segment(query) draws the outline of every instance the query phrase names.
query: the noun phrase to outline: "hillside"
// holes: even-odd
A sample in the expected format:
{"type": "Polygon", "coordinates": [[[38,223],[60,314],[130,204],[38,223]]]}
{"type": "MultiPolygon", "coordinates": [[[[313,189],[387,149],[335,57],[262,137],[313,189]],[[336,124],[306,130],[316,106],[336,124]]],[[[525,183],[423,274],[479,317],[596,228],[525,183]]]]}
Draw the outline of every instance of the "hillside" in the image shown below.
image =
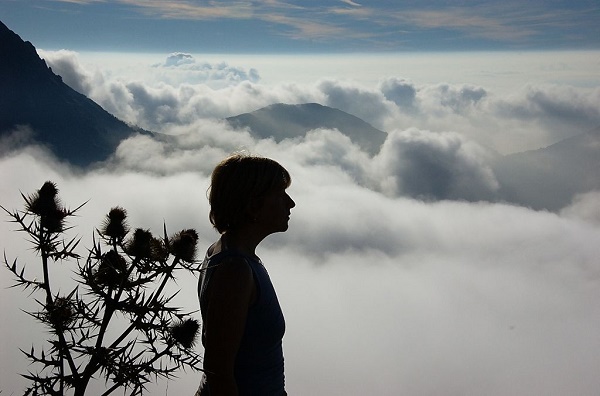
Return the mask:
{"type": "Polygon", "coordinates": [[[508,155],[500,158],[492,166],[501,187],[498,195],[504,200],[537,209],[557,210],[569,204],[573,197],[577,194],[600,189],[600,127],[586,133],[566,139],[550,146],[541,149],[508,155]]]}
{"type": "Polygon", "coordinates": [[[79,166],[85,166],[107,159],[115,150],[120,141],[141,130],[132,127],[108,113],[92,100],[72,89],[63,82],[61,77],[55,74],[38,55],[35,48],[30,42],[25,42],[0,21],[0,136],[10,133],[19,126],[29,126],[33,131],[35,141],[49,147],[57,157],[79,166]]]}
{"type": "Polygon", "coordinates": [[[253,112],[231,117],[226,119],[231,125],[237,128],[248,127],[252,135],[258,138],[267,138],[272,137],[278,141],[305,135],[308,131],[321,128],[326,129],[336,129],[347,136],[369,154],[374,155],[378,153],[388,134],[375,128],[361,119],[340,110],[314,103],[310,103],[293,105],[278,103],[260,109],[253,112]]]}

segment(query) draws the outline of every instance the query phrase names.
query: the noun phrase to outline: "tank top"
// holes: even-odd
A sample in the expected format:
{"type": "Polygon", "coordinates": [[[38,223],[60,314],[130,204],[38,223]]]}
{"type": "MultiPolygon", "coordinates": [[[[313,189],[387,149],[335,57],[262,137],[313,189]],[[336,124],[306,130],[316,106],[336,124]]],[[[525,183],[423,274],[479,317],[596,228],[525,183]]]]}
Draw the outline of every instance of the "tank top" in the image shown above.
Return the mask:
{"type": "MultiPolygon", "coordinates": [[[[245,327],[240,346],[235,359],[234,374],[240,396],[280,396],[285,394],[284,363],[282,340],[285,330],[285,320],[277,298],[276,293],[267,271],[258,257],[248,256],[234,250],[226,250],[210,256],[206,256],[202,265],[203,270],[199,280],[198,289],[201,313],[203,321],[208,305],[208,297],[206,291],[214,272],[225,258],[234,256],[243,257],[251,269],[256,286],[257,298],[254,304],[249,307],[245,327]]],[[[210,384],[209,377],[204,377],[200,395],[205,396],[210,395],[210,384]]],[[[203,329],[202,336],[203,346],[205,341],[203,329]]]]}

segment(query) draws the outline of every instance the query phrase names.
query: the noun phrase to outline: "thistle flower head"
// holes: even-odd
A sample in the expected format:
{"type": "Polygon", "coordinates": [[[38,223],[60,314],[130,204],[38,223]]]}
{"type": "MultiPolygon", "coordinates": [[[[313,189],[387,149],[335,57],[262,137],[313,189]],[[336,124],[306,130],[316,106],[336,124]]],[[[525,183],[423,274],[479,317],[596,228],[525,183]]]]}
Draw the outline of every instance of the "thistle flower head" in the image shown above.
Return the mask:
{"type": "Polygon", "coordinates": [[[62,328],[72,323],[75,318],[75,311],[73,303],[70,299],[63,297],[57,297],[52,303],[46,306],[46,318],[54,327],[58,328],[62,328]]]}
{"type": "Polygon", "coordinates": [[[134,232],[133,236],[128,242],[126,246],[126,252],[132,256],[139,258],[150,258],[152,255],[152,251],[151,242],[153,237],[150,231],[139,228],[137,228],[134,232]]]}
{"type": "Polygon", "coordinates": [[[126,244],[125,249],[126,253],[138,259],[144,260],[157,261],[161,263],[165,261],[168,256],[168,252],[165,247],[162,241],[153,236],[150,231],[139,228],[134,231],[133,235],[126,244]]]}
{"type": "Polygon", "coordinates": [[[129,231],[129,227],[126,221],[127,213],[125,209],[121,207],[113,207],[109,212],[106,217],[102,225],[101,232],[105,237],[113,238],[120,242],[123,240],[126,235],[129,231]]]}
{"type": "Polygon", "coordinates": [[[172,338],[185,349],[188,349],[194,346],[196,342],[196,340],[200,326],[198,321],[194,319],[187,319],[172,326],[170,330],[172,338]]]}
{"type": "Polygon", "coordinates": [[[47,181],[43,185],[37,192],[26,198],[26,210],[40,217],[40,226],[45,229],[51,232],[59,232],[63,230],[64,226],[64,220],[67,215],[66,211],[62,206],[58,196],[58,190],[56,186],[53,182],[47,181]]]}
{"type": "Polygon", "coordinates": [[[151,259],[160,263],[164,263],[168,258],[169,252],[164,243],[161,239],[155,238],[153,237],[151,241],[151,259]]]}
{"type": "Polygon", "coordinates": [[[179,258],[187,262],[192,262],[195,260],[196,252],[196,246],[198,238],[197,232],[193,229],[186,229],[188,230],[183,230],[177,233],[172,237],[169,245],[169,249],[170,253],[179,258]]]}
{"type": "Polygon", "coordinates": [[[126,260],[115,251],[111,250],[102,256],[98,269],[95,274],[95,279],[98,284],[105,286],[116,286],[122,283],[125,279],[127,272],[127,265],[126,260]]]}

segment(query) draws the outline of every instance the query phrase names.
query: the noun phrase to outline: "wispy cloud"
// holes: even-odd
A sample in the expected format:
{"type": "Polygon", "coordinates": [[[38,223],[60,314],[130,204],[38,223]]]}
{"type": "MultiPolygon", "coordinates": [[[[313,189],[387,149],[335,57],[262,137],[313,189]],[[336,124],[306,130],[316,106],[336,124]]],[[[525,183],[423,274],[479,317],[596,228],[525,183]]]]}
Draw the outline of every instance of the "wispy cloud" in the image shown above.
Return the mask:
{"type": "Polygon", "coordinates": [[[423,29],[441,29],[458,31],[466,35],[476,37],[483,37],[496,40],[514,40],[519,39],[533,35],[535,31],[526,27],[516,28],[508,24],[504,20],[491,17],[474,12],[470,10],[462,9],[447,9],[445,10],[411,10],[395,13],[395,18],[405,25],[413,26],[423,29]]]}
{"type": "Polygon", "coordinates": [[[392,10],[387,14],[380,14],[380,21],[385,21],[388,16],[400,24],[430,30],[447,30],[461,32],[465,37],[484,38],[499,41],[516,41],[548,35],[555,37],[562,34],[566,28],[577,26],[595,26],[590,19],[600,11],[598,7],[590,9],[575,9],[548,7],[541,3],[508,3],[483,3],[469,7],[414,8],[402,10],[392,10]]]}
{"type": "MultiPolygon", "coordinates": [[[[406,31],[432,42],[449,41],[449,32],[454,34],[455,45],[468,46],[467,40],[486,40],[493,43],[514,46],[544,42],[549,36],[555,41],[576,42],[577,37],[587,37],[588,44],[600,32],[596,22],[600,11],[598,6],[583,7],[557,3],[539,2],[464,2],[459,5],[446,2],[403,3],[374,1],[364,4],[351,0],[339,0],[335,2],[296,2],[277,0],[259,1],[216,1],[200,2],[188,0],[116,0],[114,4],[124,6],[129,10],[149,18],[176,20],[246,20],[257,24],[255,29],[265,31],[270,35],[304,40],[327,39],[349,45],[369,45],[379,42],[379,46],[394,48],[400,46],[406,38],[406,31]],[[276,23],[276,28],[265,30],[264,21],[276,23]],[[362,42],[351,41],[363,38],[362,42]]],[[[55,0],[77,4],[94,4],[97,0],[55,0]]]]}
{"type": "Polygon", "coordinates": [[[53,0],[55,1],[65,3],[78,4],[83,5],[97,3],[101,3],[105,1],[106,0],[53,0]]]}
{"type": "Polygon", "coordinates": [[[121,3],[141,8],[140,9],[148,15],[171,19],[198,20],[209,19],[219,19],[223,18],[232,19],[248,19],[252,17],[254,13],[254,9],[251,3],[247,2],[218,2],[212,1],[205,4],[201,3],[187,1],[147,0],[120,0],[121,3]]]}
{"type": "Polygon", "coordinates": [[[341,0],[341,2],[349,5],[355,7],[361,7],[362,5],[358,3],[351,0],[341,0]]]}
{"type": "Polygon", "coordinates": [[[318,21],[303,18],[291,17],[280,14],[269,14],[261,16],[262,20],[282,25],[289,28],[279,33],[293,39],[308,39],[313,40],[317,39],[334,40],[341,38],[358,38],[373,37],[372,33],[356,30],[346,27],[330,23],[322,23],[318,21]]]}

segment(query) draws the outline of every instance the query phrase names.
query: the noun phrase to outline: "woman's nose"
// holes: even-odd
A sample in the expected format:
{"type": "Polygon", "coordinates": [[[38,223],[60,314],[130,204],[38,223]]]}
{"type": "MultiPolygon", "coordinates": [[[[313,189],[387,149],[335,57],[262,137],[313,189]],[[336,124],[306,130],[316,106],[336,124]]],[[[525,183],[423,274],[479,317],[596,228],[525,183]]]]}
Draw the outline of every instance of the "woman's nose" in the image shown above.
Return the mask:
{"type": "Polygon", "coordinates": [[[288,206],[291,208],[295,207],[296,205],[294,200],[288,195],[287,194],[288,202],[288,206]]]}

